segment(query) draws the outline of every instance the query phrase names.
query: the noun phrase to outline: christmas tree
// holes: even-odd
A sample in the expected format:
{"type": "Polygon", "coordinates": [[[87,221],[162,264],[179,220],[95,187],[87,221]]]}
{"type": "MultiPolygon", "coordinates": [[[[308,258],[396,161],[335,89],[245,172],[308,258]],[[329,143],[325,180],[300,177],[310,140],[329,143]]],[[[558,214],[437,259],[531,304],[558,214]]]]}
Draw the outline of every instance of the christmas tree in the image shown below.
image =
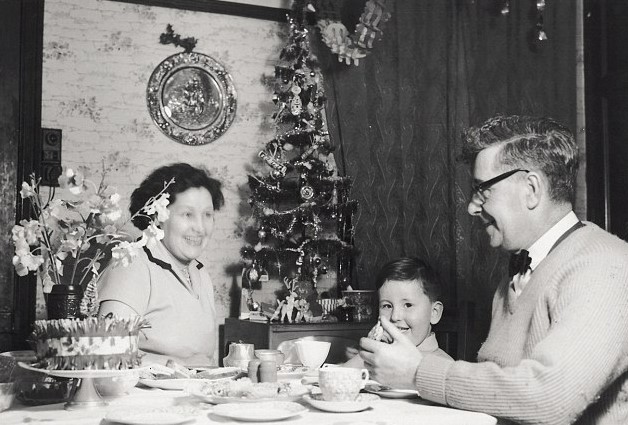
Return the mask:
{"type": "Polygon", "coordinates": [[[252,289],[270,275],[284,283],[285,289],[278,297],[274,319],[293,321],[310,320],[321,313],[317,283],[321,274],[336,271],[336,297],[349,285],[353,250],[353,229],[352,219],[357,208],[357,202],[348,199],[352,179],[338,175],[324,114],[325,97],[322,79],[315,57],[311,52],[304,16],[296,5],[289,20],[290,32],[287,45],[282,49],[275,71],[274,96],[275,110],[272,117],[276,127],[276,137],[269,141],[259,153],[265,171],[249,176],[250,204],[254,223],[247,230],[250,243],[242,248],[241,254],[246,266],[243,273],[243,287],[252,289]]]}

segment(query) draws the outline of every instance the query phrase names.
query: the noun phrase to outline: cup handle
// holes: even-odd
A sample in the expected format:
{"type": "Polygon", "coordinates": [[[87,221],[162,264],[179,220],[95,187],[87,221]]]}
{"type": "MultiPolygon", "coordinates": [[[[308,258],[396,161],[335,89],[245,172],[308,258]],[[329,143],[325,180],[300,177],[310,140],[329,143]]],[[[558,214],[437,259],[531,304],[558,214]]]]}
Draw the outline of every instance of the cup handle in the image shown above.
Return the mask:
{"type": "Polygon", "coordinates": [[[361,369],[362,376],[361,389],[365,388],[365,385],[368,380],[369,380],[370,376],[369,371],[366,369],[361,369]]]}

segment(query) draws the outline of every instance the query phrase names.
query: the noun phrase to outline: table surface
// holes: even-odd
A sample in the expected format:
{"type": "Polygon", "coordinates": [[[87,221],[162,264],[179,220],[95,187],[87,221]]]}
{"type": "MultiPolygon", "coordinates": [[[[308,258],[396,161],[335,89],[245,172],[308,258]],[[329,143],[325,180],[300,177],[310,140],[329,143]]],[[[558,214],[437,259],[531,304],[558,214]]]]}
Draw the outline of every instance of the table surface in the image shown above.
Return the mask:
{"type": "MultiPolygon", "coordinates": [[[[116,425],[104,419],[111,412],[131,410],[136,411],[158,409],[164,412],[173,411],[182,411],[194,414],[194,419],[185,424],[197,425],[214,423],[229,424],[245,423],[211,414],[215,406],[201,401],[183,391],[171,391],[154,388],[135,387],[129,394],[114,398],[106,398],[108,406],[89,409],[68,411],[64,410],[63,403],[43,406],[25,406],[16,401],[10,409],[0,413],[0,421],[3,425],[16,424],[71,425],[75,424],[94,425],[116,425]]],[[[391,399],[381,398],[365,411],[353,413],[332,413],[321,411],[311,406],[304,399],[299,402],[309,409],[298,416],[279,421],[258,422],[262,424],[305,425],[335,424],[340,425],[403,425],[408,424],[445,425],[492,425],[496,423],[496,419],[488,415],[432,405],[419,399],[391,399]]]]}

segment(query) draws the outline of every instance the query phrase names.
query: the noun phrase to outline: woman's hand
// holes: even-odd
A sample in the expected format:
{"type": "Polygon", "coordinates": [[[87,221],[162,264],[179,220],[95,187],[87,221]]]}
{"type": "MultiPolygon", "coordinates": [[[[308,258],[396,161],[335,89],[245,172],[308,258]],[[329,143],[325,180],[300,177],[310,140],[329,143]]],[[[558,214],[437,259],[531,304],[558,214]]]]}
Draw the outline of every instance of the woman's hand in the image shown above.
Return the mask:
{"type": "Polygon", "coordinates": [[[415,389],[415,374],[418,366],[421,361],[423,356],[409,338],[404,335],[385,317],[381,317],[381,324],[384,329],[393,340],[390,344],[373,340],[368,338],[361,338],[360,343],[361,349],[360,354],[372,378],[381,384],[400,389],[415,389]]]}

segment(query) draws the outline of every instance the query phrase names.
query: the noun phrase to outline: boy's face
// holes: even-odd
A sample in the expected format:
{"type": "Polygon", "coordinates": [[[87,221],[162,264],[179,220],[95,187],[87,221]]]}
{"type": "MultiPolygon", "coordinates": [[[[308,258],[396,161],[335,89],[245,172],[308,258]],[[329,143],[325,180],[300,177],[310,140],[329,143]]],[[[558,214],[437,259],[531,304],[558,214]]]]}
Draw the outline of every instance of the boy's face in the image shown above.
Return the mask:
{"type": "Polygon", "coordinates": [[[415,345],[419,345],[431,333],[431,325],[438,323],[442,314],[443,305],[439,301],[431,302],[427,295],[423,293],[422,283],[415,281],[407,281],[387,280],[379,290],[379,315],[387,318],[411,340],[415,345]]]}

